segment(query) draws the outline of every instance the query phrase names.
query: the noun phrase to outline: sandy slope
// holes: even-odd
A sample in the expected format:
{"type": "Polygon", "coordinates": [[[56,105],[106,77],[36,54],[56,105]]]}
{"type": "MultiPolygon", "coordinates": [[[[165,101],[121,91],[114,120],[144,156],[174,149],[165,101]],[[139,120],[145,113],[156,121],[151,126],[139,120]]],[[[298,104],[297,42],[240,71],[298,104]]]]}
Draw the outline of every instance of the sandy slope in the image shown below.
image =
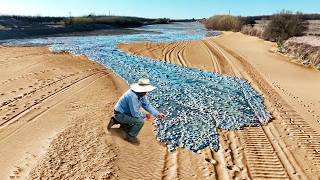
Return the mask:
{"type": "MultiPolygon", "coordinates": [[[[231,33],[227,32],[220,36],[206,39],[186,42],[164,43],[140,42],[128,44],[119,44],[120,48],[132,54],[146,56],[182,66],[194,67],[223,74],[233,75],[248,79],[256,90],[264,95],[266,105],[275,117],[273,121],[264,127],[253,127],[238,131],[221,132],[220,140],[222,147],[219,152],[215,153],[206,150],[205,155],[208,161],[216,162],[211,169],[216,179],[231,179],[246,178],[257,179],[261,178],[286,179],[320,179],[320,82],[320,73],[312,69],[308,69],[290,62],[288,58],[274,53],[275,45],[271,43],[237,33],[231,33]]],[[[173,165],[177,167],[176,172],[178,178],[185,178],[180,169],[186,166],[178,161],[173,165]]],[[[183,154],[176,154],[174,159],[184,159],[183,154]]],[[[192,164],[192,169],[198,169],[197,164],[192,164]]]]}
{"type": "Polygon", "coordinates": [[[115,102],[118,96],[114,78],[110,75],[110,71],[88,60],[84,57],[74,57],[68,54],[53,54],[43,47],[9,47],[0,47],[0,158],[0,179],[20,178],[25,179],[32,169],[31,178],[46,177],[68,178],[73,177],[108,176],[108,172],[115,172],[116,167],[113,162],[115,158],[116,148],[106,141],[105,124],[105,119],[110,116],[115,102]]]}

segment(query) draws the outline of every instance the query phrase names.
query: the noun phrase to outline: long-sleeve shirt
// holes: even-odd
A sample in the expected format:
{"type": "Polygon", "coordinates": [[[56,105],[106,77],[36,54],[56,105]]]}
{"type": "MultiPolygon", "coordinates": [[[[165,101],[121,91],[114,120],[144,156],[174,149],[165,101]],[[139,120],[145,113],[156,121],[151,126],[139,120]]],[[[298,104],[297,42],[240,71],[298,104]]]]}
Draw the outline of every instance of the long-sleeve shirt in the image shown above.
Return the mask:
{"type": "Polygon", "coordinates": [[[130,89],[124,93],[117,103],[115,107],[115,111],[122,113],[131,114],[131,116],[139,118],[145,118],[145,113],[140,112],[139,110],[141,107],[150,113],[155,117],[157,117],[159,113],[159,111],[157,110],[151,105],[146,96],[139,97],[137,94],[130,89]]]}

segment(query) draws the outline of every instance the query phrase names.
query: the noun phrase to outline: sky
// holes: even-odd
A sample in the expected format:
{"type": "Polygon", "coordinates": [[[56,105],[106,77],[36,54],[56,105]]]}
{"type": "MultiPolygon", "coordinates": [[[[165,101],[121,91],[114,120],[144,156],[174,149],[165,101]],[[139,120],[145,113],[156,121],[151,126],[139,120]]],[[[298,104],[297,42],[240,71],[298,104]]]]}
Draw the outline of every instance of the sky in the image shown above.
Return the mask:
{"type": "Polygon", "coordinates": [[[31,15],[54,16],[81,16],[93,13],[97,15],[115,15],[134,16],[152,18],[161,18],[165,17],[173,19],[196,18],[206,18],[213,15],[230,13],[232,15],[250,16],[255,15],[268,15],[284,10],[299,11],[305,13],[320,13],[320,0],[0,0],[0,15],[31,15]]]}

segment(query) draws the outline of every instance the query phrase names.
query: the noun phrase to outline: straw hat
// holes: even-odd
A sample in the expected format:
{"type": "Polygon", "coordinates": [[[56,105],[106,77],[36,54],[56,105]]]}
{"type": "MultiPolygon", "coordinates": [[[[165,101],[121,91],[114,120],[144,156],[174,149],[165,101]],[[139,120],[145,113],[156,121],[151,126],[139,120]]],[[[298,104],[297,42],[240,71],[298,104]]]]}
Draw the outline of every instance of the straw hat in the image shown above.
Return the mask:
{"type": "Polygon", "coordinates": [[[135,91],[136,92],[149,92],[157,88],[151,85],[150,84],[150,80],[145,78],[140,78],[142,79],[139,79],[138,83],[135,83],[130,86],[131,90],[135,91]]]}

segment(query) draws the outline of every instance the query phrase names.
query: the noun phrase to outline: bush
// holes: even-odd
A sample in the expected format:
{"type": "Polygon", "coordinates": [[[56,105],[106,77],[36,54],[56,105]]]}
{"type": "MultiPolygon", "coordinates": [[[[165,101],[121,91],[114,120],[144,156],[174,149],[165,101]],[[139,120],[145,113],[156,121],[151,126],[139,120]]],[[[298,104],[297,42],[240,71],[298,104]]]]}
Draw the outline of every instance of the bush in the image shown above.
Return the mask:
{"type": "Polygon", "coordinates": [[[252,36],[255,36],[260,38],[262,37],[263,29],[264,28],[260,27],[249,25],[244,25],[241,30],[241,33],[252,36]]]}
{"type": "Polygon", "coordinates": [[[307,29],[307,25],[302,18],[301,14],[300,13],[292,14],[291,12],[287,11],[282,11],[281,13],[275,14],[271,16],[271,20],[270,21],[266,27],[262,35],[263,39],[275,42],[275,41],[281,43],[291,37],[295,36],[299,36],[303,35],[303,32],[307,29]]]}
{"type": "Polygon", "coordinates": [[[242,22],[240,17],[228,15],[217,15],[209,18],[205,23],[206,28],[209,29],[217,30],[230,31],[240,31],[243,23],[242,22]]]}

